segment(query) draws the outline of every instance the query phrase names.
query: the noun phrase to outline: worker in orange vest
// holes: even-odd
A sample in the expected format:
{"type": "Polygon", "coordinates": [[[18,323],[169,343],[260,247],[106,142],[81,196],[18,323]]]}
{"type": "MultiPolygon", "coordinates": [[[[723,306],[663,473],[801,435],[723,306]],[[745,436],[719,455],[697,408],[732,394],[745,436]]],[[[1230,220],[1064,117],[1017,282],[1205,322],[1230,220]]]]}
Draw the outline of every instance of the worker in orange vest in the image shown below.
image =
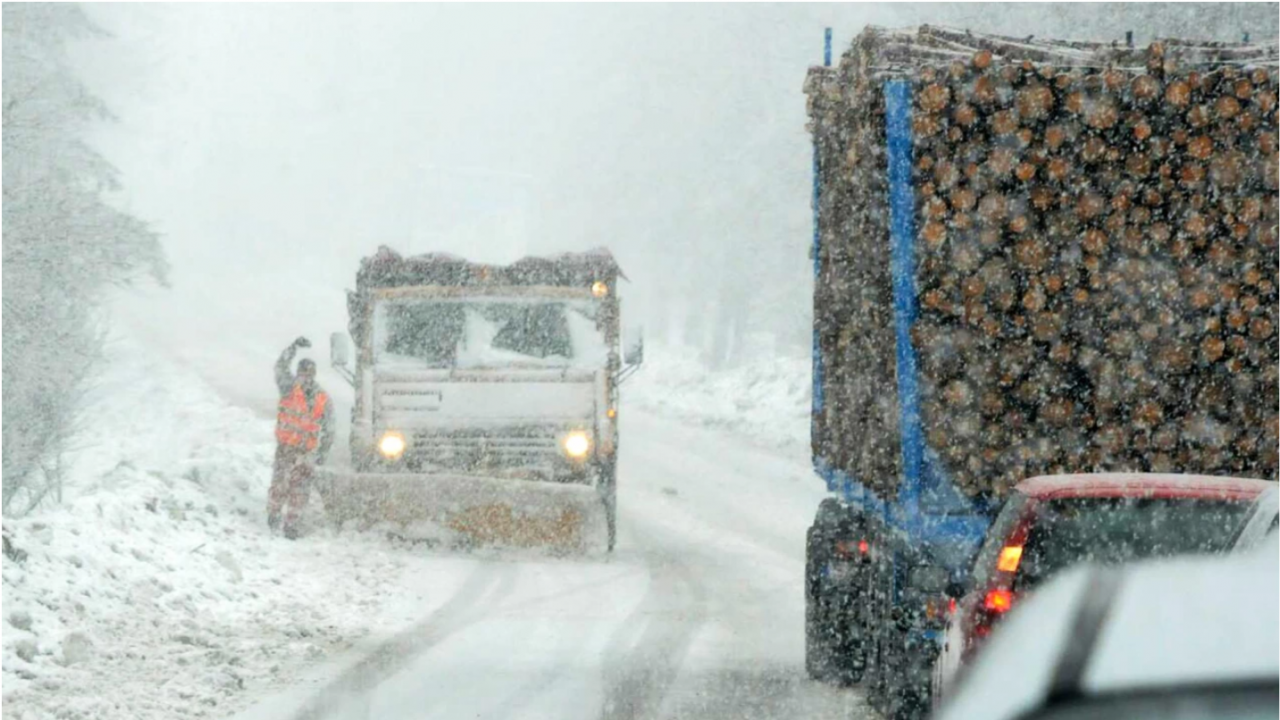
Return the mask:
{"type": "Polygon", "coordinates": [[[268,503],[268,525],[273,532],[280,528],[283,514],[283,531],[286,538],[295,539],[298,532],[297,521],[309,498],[311,477],[316,465],[323,464],[334,439],[334,415],[331,399],[316,381],[316,364],[310,359],[299,360],[296,377],[291,371],[291,364],[298,349],[310,347],[310,342],[304,337],[300,337],[282,352],[275,366],[275,379],[280,394],[275,435],[277,444],[268,503]]]}

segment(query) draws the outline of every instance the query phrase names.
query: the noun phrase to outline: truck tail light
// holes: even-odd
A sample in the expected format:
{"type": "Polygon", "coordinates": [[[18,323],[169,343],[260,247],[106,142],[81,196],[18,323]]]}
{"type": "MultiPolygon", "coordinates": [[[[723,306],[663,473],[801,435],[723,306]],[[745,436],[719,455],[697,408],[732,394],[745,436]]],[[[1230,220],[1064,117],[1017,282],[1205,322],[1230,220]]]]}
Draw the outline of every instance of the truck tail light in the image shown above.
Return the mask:
{"type": "Polygon", "coordinates": [[[865,539],[860,539],[856,541],[850,540],[838,541],[835,545],[835,554],[840,557],[848,559],[853,559],[867,556],[871,548],[869,542],[865,539]]]}
{"type": "Polygon", "coordinates": [[[1011,608],[1013,601],[1013,593],[1009,590],[1001,588],[996,588],[989,590],[984,599],[983,608],[993,613],[1002,614],[1006,612],[1011,608]]]}

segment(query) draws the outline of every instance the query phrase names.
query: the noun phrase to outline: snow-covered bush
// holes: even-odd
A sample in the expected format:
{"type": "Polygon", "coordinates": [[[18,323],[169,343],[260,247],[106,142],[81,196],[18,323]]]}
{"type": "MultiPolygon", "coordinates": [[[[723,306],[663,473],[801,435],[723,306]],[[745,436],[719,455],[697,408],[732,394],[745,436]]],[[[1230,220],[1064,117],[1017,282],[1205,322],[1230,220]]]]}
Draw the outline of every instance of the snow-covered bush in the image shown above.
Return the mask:
{"type": "Polygon", "coordinates": [[[129,281],[142,270],[163,281],[166,268],[158,238],[144,223],[106,204],[102,193],[117,186],[116,171],[81,140],[89,123],[110,117],[106,109],[69,70],[63,47],[70,40],[101,34],[77,5],[15,4],[3,8],[3,326],[5,341],[3,348],[3,500],[5,511],[20,511],[36,502],[58,482],[58,459],[71,429],[79,390],[101,347],[95,308],[104,289],[129,281]]]}

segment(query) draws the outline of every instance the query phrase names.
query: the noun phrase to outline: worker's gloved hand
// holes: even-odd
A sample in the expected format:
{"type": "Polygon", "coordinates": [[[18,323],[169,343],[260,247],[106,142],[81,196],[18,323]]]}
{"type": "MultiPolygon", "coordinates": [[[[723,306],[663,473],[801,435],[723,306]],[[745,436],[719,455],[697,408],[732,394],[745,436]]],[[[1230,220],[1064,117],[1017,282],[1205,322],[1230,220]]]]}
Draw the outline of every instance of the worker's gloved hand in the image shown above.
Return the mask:
{"type": "Polygon", "coordinates": [[[300,348],[307,348],[311,347],[311,342],[307,338],[300,336],[293,343],[295,347],[300,348]]]}

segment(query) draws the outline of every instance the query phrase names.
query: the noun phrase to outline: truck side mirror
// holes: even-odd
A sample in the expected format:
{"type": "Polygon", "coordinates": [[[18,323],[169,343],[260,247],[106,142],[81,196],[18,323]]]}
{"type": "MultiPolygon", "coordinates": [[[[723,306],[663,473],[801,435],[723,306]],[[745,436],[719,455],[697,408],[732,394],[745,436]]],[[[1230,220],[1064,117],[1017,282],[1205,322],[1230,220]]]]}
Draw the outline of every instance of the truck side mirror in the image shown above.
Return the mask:
{"type": "Polygon", "coordinates": [[[331,335],[330,350],[332,365],[337,368],[342,368],[350,365],[350,354],[349,345],[345,333],[337,332],[331,335]]]}
{"type": "Polygon", "coordinates": [[[351,366],[351,355],[349,342],[345,333],[338,332],[331,335],[330,346],[331,363],[336,373],[354,387],[355,383],[354,370],[351,366]]]}
{"type": "Polygon", "coordinates": [[[637,329],[633,336],[629,333],[627,345],[624,351],[624,364],[631,366],[637,366],[643,363],[644,355],[643,329],[637,329]]]}

